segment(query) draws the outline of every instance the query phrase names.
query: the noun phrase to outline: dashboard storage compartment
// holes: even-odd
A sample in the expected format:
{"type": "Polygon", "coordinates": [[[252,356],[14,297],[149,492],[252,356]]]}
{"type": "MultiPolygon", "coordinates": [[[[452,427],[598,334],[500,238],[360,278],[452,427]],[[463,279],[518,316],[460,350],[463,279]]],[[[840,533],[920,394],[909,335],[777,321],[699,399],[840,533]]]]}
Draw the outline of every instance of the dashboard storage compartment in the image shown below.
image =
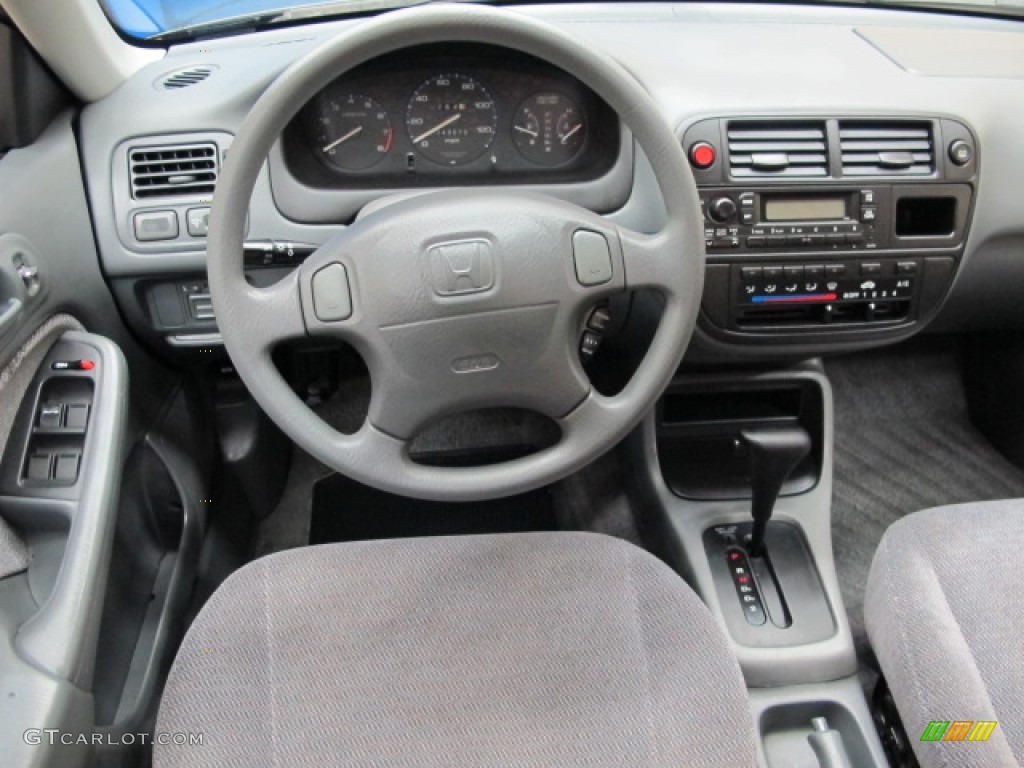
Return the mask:
{"type": "Polygon", "coordinates": [[[746,428],[765,425],[801,425],[812,437],[812,452],[799,464],[783,487],[783,495],[802,493],[814,487],[818,479],[823,447],[823,402],[821,390],[811,381],[793,381],[759,385],[746,383],[704,390],[689,385],[670,389],[659,403],[657,414],[657,449],[662,473],[667,486],[676,496],[700,500],[750,498],[749,458],[739,433],[746,428]]]}

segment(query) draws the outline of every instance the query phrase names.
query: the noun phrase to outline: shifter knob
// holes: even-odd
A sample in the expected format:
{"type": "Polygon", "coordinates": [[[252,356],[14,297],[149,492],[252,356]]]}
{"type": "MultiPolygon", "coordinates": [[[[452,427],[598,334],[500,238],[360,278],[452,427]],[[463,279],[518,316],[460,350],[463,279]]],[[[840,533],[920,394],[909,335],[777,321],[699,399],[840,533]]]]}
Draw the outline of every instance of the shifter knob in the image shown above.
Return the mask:
{"type": "Polygon", "coordinates": [[[752,505],[753,527],[748,549],[751,556],[759,556],[763,553],[766,528],[782,486],[797,465],[807,456],[811,449],[811,440],[806,430],[798,426],[783,427],[761,427],[742,430],[740,436],[750,453],[750,471],[752,491],[752,505]]]}

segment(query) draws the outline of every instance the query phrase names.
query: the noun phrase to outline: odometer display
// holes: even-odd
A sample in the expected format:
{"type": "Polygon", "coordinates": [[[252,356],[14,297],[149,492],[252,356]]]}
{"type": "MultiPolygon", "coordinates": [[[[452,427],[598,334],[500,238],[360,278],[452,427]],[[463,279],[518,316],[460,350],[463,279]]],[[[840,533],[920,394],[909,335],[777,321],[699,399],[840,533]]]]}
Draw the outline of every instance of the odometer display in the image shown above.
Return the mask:
{"type": "Polygon", "coordinates": [[[435,163],[446,166],[457,166],[472,162],[485,153],[494,141],[497,128],[497,113],[494,100],[482,85],[468,76],[457,74],[441,74],[430,78],[418,87],[409,101],[406,118],[406,126],[410,140],[418,154],[435,163]]]}

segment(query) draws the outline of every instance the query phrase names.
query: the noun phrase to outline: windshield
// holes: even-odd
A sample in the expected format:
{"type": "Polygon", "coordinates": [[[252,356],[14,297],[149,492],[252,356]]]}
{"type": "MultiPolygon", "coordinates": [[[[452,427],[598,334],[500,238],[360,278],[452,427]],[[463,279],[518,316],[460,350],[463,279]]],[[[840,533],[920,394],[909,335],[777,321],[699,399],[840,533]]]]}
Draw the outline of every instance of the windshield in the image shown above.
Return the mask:
{"type": "MultiPolygon", "coordinates": [[[[434,0],[306,0],[299,2],[284,0],[100,0],[113,24],[124,34],[136,39],[169,39],[199,35],[210,36],[227,33],[233,30],[321,16],[340,16],[426,3],[434,0]]],[[[923,8],[970,10],[1017,16],[1024,5],[1023,0],[831,0],[835,2],[862,5],[886,5],[923,8]]],[[[472,2],[482,0],[460,0],[472,2]]]]}

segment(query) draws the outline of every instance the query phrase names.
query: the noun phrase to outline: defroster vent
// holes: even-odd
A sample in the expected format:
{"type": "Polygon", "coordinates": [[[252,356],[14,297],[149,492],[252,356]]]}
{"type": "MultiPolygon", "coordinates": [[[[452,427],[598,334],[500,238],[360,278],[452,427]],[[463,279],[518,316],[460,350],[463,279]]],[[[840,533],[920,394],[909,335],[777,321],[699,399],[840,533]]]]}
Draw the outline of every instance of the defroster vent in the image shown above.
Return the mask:
{"type": "Polygon", "coordinates": [[[828,152],[826,127],[824,121],[729,121],[727,131],[730,174],[735,178],[771,178],[824,177],[828,175],[828,152]]]}
{"type": "Polygon", "coordinates": [[[133,199],[143,199],[157,197],[207,197],[212,195],[218,174],[219,158],[217,146],[212,143],[199,144],[133,148],[128,156],[131,184],[131,191],[133,199]]]}
{"type": "Polygon", "coordinates": [[[898,121],[847,120],[839,122],[840,145],[842,160],[842,171],[844,176],[920,176],[933,174],[935,167],[934,146],[931,123],[927,121],[898,121]]]}

